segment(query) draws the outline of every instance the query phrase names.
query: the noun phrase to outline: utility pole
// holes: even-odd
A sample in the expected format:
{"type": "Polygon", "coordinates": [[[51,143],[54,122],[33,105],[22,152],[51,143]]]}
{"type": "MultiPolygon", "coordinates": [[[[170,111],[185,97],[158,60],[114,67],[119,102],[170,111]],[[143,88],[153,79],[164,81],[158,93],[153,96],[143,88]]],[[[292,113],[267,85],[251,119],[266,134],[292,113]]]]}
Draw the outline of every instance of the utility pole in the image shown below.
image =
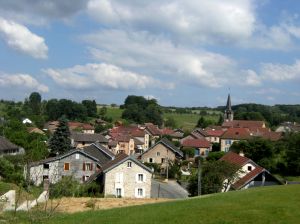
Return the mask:
{"type": "Polygon", "coordinates": [[[201,158],[199,155],[198,160],[198,196],[202,195],[201,194],[201,158]]]}

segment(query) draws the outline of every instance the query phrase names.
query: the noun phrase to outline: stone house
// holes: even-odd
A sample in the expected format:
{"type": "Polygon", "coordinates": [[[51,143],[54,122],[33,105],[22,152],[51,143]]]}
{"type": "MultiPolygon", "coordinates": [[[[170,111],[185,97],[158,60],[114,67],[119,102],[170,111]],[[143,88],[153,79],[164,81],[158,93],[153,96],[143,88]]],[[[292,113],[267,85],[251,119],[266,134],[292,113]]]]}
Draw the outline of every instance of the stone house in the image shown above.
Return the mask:
{"type": "Polygon", "coordinates": [[[142,163],[133,157],[122,153],[117,155],[115,159],[109,162],[102,167],[100,171],[92,176],[87,182],[91,182],[95,180],[102,185],[105,197],[109,197],[112,196],[116,197],[135,198],[150,198],[151,190],[151,183],[152,173],[151,169],[142,164],[142,163]]]}
{"type": "Polygon", "coordinates": [[[233,152],[229,152],[223,156],[220,160],[225,161],[229,163],[234,164],[238,167],[236,179],[231,183],[224,185],[223,191],[236,190],[247,189],[247,188],[263,186],[279,185],[283,184],[267,170],[264,168],[256,164],[255,162],[241,154],[240,155],[233,152]]]}
{"type": "Polygon", "coordinates": [[[194,148],[194,156],[207,156],[210,151],[212,150],[212,146],[211,142],[210,142],[205,139],[186,139],[186,140],[182,142],[182,151],[187,148],[194,148]]]}
{"type": "Polygon", "coordinates": [[[46,181],[53,184],[57,182],[65,176],[71,176],[75,179],[82,183],[85,181],[96,172],[100,170],[102,166],[111,160],[115,158],[114,154],[101,145],[95,143],[80,149],[76,149],[55,157],[35,162],[29,164],[29,170],[27,174],[27,167],[24,168],[24,176],[34,183],[35,185],[39,185],[46,181]]]}
{"type": "Polygon", "coordinates": [[[228,130],[224,132],[220,139],[220,147],[221,151],[226,152],[228,152],[230,148],[230,147],[235,141],[246,140],[250,139],[252,136],[251,137],[251,132],[246,128],[229,128],[228,130]]]}
{"type": "Polygon", "coordinates": [[[145,152],[140,156],[142,162],[145,163],[155,163],[161,165],[161,172],[164,172],[168,162],[175,162],[176,159],[181,160],[183,157],[183,152],[167,139],[163,138],[145,152]]]}
{"type": "Polygon", "coordinates": [[[73,147],[80,148],[90,145],[95,142],[97,142],[107,147],[108,143],[108,139],[106,139],[103,135],[99,134],[88,134],[76,132],[71,132],[71,137],[70,135],[71,143],[71,144],[73,147]]]}

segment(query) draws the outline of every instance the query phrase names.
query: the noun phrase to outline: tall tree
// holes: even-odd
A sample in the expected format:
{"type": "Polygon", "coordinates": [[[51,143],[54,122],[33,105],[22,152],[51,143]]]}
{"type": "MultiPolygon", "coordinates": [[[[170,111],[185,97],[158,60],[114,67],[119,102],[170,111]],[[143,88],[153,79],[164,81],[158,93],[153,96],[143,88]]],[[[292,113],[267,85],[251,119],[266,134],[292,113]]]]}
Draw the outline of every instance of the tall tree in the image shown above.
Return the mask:
{"type": "Polygon", "coordinates": [[[71,148],[70,132],[68,126],[67,121],[65,117],[61,117],[59,120],[59,125],[51,138],[49,142],[49,146],[51,151],[51,154],[56,154],[54,155],[61,154],[70,150],[71,148]]]}
{"type": "Polygon", "coordinates": [[[29,108],[30,108],[33,115],[39,115],[41,112],[41,99],[42,99],[40,94],[38,92],[34,92],[32,93],[31,93],[29,97],[28,104],[29,108]]]}
{"type": "Polygon", "coordinates": [[[83,100],[82,102],[82,106],[83,105],[85,106],[87,111],[87,115],[90,117],[96,117],[97,115],[97,105],[95,100],[83,100]]]}

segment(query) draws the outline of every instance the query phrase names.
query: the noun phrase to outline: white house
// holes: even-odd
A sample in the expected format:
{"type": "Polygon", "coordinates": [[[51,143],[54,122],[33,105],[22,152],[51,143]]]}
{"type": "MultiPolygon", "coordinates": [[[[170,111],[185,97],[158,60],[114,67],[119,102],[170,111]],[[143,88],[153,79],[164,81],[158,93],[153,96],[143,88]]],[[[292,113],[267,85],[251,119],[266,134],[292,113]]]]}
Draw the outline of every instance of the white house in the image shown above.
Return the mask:
{"type": "Polygon", "coordinates": [[[104,188],[104,193],[105,197],[114,196],[114,197],[137,198],[150,198],[151,190],[151,186],[152,170],[144,165],[139,161],[133,157],[122,153],[117,155],[115,159],[109,162],[102,167],[102,171],[95,175],[90,178],[89,181],[90,182],[96,179],[104,188]]]}

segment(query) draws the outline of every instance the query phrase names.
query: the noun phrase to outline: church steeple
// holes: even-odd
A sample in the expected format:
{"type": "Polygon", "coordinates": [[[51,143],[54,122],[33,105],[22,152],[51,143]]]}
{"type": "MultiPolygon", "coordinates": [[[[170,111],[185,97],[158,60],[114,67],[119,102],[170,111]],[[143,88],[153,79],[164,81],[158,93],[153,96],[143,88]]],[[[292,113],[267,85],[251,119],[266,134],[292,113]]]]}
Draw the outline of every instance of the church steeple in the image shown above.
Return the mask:
{"type": "Polygon", "coordinates": [[[233,119],[233,110],[231,108],[231,98],[229,93],[228,96],[227,100],[226,109],[224,115],[224,120],[227,121],[232,121],[233,119]]]}

